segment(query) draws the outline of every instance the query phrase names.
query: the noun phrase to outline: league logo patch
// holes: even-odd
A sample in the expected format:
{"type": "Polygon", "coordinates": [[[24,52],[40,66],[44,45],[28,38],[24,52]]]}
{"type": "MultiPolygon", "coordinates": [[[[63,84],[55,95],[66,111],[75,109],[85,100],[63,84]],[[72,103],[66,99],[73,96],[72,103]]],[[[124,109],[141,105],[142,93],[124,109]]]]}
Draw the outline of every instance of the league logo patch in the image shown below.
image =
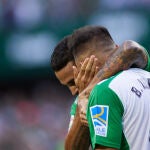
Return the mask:
{"type": "Polygon", "coordinates": [[[96,105],[92,107],[90,107],[90,111],[93,124],[95,132],[95,134],[101,136],[106,137],[107,135],[108,120],[109,106],[103,105],[96,105]]]}

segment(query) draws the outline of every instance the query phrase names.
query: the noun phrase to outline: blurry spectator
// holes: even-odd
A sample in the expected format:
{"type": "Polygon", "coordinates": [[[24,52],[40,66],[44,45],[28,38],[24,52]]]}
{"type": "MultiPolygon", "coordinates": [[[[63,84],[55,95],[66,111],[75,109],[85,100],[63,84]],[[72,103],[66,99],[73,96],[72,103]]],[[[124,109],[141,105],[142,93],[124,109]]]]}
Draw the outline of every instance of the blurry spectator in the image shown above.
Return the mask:
{"type": "Polygon", "coordinates": [[[0,141],[0,149],[3,150],[31,150],[27,145],[27,144],[23,138],[18,134],[17,134],[12,131],[8,132],[6,133],[8,134],[4,134],[0,141]]]}
{"type": "Polygon", "coordinates": [[[68,90],[56,82],[47,80],[49,81],[35,82],[37,83],[33,85],[27,85],[16,87],[8,87],[7,91],[1,92],[0,99],[1,99],[0,104],[0,149],[7,150],[24,150],[21,146],[24,146],[25,150],[58,150],[63,150],[63,142],[68,129],[69,117],[68,113],[70,106],[72,102],[72,97],[68,90]],[[58,93],[59,90],[59,95],[58,93]]]}

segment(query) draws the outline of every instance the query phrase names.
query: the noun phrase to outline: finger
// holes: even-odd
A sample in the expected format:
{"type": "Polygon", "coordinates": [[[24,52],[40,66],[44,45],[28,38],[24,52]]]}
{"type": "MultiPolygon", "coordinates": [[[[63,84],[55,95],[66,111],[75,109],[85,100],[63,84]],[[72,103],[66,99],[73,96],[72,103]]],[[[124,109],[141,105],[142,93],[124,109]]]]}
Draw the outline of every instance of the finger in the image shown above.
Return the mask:
{"type": "Polygon", "coordinates": [[[98,65],[97,67],[98,59],[96,58],[94,58],[94,61],[92,66],[91,67],[90,73],[88,77],[88,81],[91,81],[95,75],[96,71],[97,73],[98,65]]]}
{"type": "Polygon", "coordinates": [[[90,58],[90,59],[87,65],[86,70],[85,77],[86,85],[86,87],[93,78],[95,74],[95,71],[97,63],[97,57],[96,59],[94,55],[93,54],[90,58]]]}
{"type": "Polygon", "coordinates": [[[94,62],[92,66],[91,70],[89,73],[85,72],[87,73],[83,76],[82,76],[81,80],[82,84],[82,87],[80,87],[80,93],[86,88],[93,79],[93,78],[99,70],[99,66],[98,68],[97,63],[98,59],[96,58],[94,58],[94,62]]]}
{"type": "Polygon", "coordinates": [[[78,88],[78,91],[80,94],[85,87],[85,84],[84,83],[85,81],[82,81],[82,74],[83,73],[79,74],[76,66],[73,66],[74,77],[74,81],[77,88],[78,88]]]}
{"type": "Polygon", "coordinates": [[[98,73],[99,69],[98,65],[97,67],[96,65],[95,74],[94,76],[98,73]]]}
{"type": "Polygon", "coordinates": [[[86,73],[85,72],[89,59],[90,58],[86,58],[82,64],[80,70],[79,75],[82,76],[86,73]]]}
{"type": "Polygon", "coordinates": [[[82,81],[82,77],[83,77],[85,73],[85,69],[87,65],[89,58],[86,58],[82,64],[82,65],[79,72],[77,73],[75,79],[77,81],[75,81],[78,85],[79,88],[81,86],[78,84],[84,82],[82,81]]]}

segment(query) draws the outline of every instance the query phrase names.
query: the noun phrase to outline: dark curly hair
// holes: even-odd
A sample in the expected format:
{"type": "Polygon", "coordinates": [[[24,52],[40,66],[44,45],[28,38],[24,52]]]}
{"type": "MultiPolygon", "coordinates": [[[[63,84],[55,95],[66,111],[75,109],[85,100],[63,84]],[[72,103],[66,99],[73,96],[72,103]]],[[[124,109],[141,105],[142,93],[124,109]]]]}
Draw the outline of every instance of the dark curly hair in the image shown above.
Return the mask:
{"type": "Polygon", "coordinates": [[[67,65],[67,63],[74,60],[72,53],[68,47],[67,43],[69,38],[71,37],[69,36],[67,36],[59,42],[54,49],[53,54],[52,52],[50,63],[51,67],[53,70],[54,71],[58,71],[60,70],[67,65]]]}

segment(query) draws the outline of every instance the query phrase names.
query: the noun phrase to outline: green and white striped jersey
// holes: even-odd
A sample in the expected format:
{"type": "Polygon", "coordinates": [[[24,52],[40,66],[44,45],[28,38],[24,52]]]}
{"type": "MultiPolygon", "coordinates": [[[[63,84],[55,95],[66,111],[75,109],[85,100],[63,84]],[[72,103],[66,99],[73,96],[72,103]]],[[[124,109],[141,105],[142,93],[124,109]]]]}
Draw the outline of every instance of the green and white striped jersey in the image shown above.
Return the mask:
{"type": "Polygon", "coordinates": [[[96,144],[102,145],[108,147],[116,148],[122,150],[150,150],[150,72],[145,71],[137,68],[133,68],[119,73],[118,74],[99,83],[95,86],[90,95],[89,100],[87,111],[87,116],[92,144],[93,150],[96,144]]]}

